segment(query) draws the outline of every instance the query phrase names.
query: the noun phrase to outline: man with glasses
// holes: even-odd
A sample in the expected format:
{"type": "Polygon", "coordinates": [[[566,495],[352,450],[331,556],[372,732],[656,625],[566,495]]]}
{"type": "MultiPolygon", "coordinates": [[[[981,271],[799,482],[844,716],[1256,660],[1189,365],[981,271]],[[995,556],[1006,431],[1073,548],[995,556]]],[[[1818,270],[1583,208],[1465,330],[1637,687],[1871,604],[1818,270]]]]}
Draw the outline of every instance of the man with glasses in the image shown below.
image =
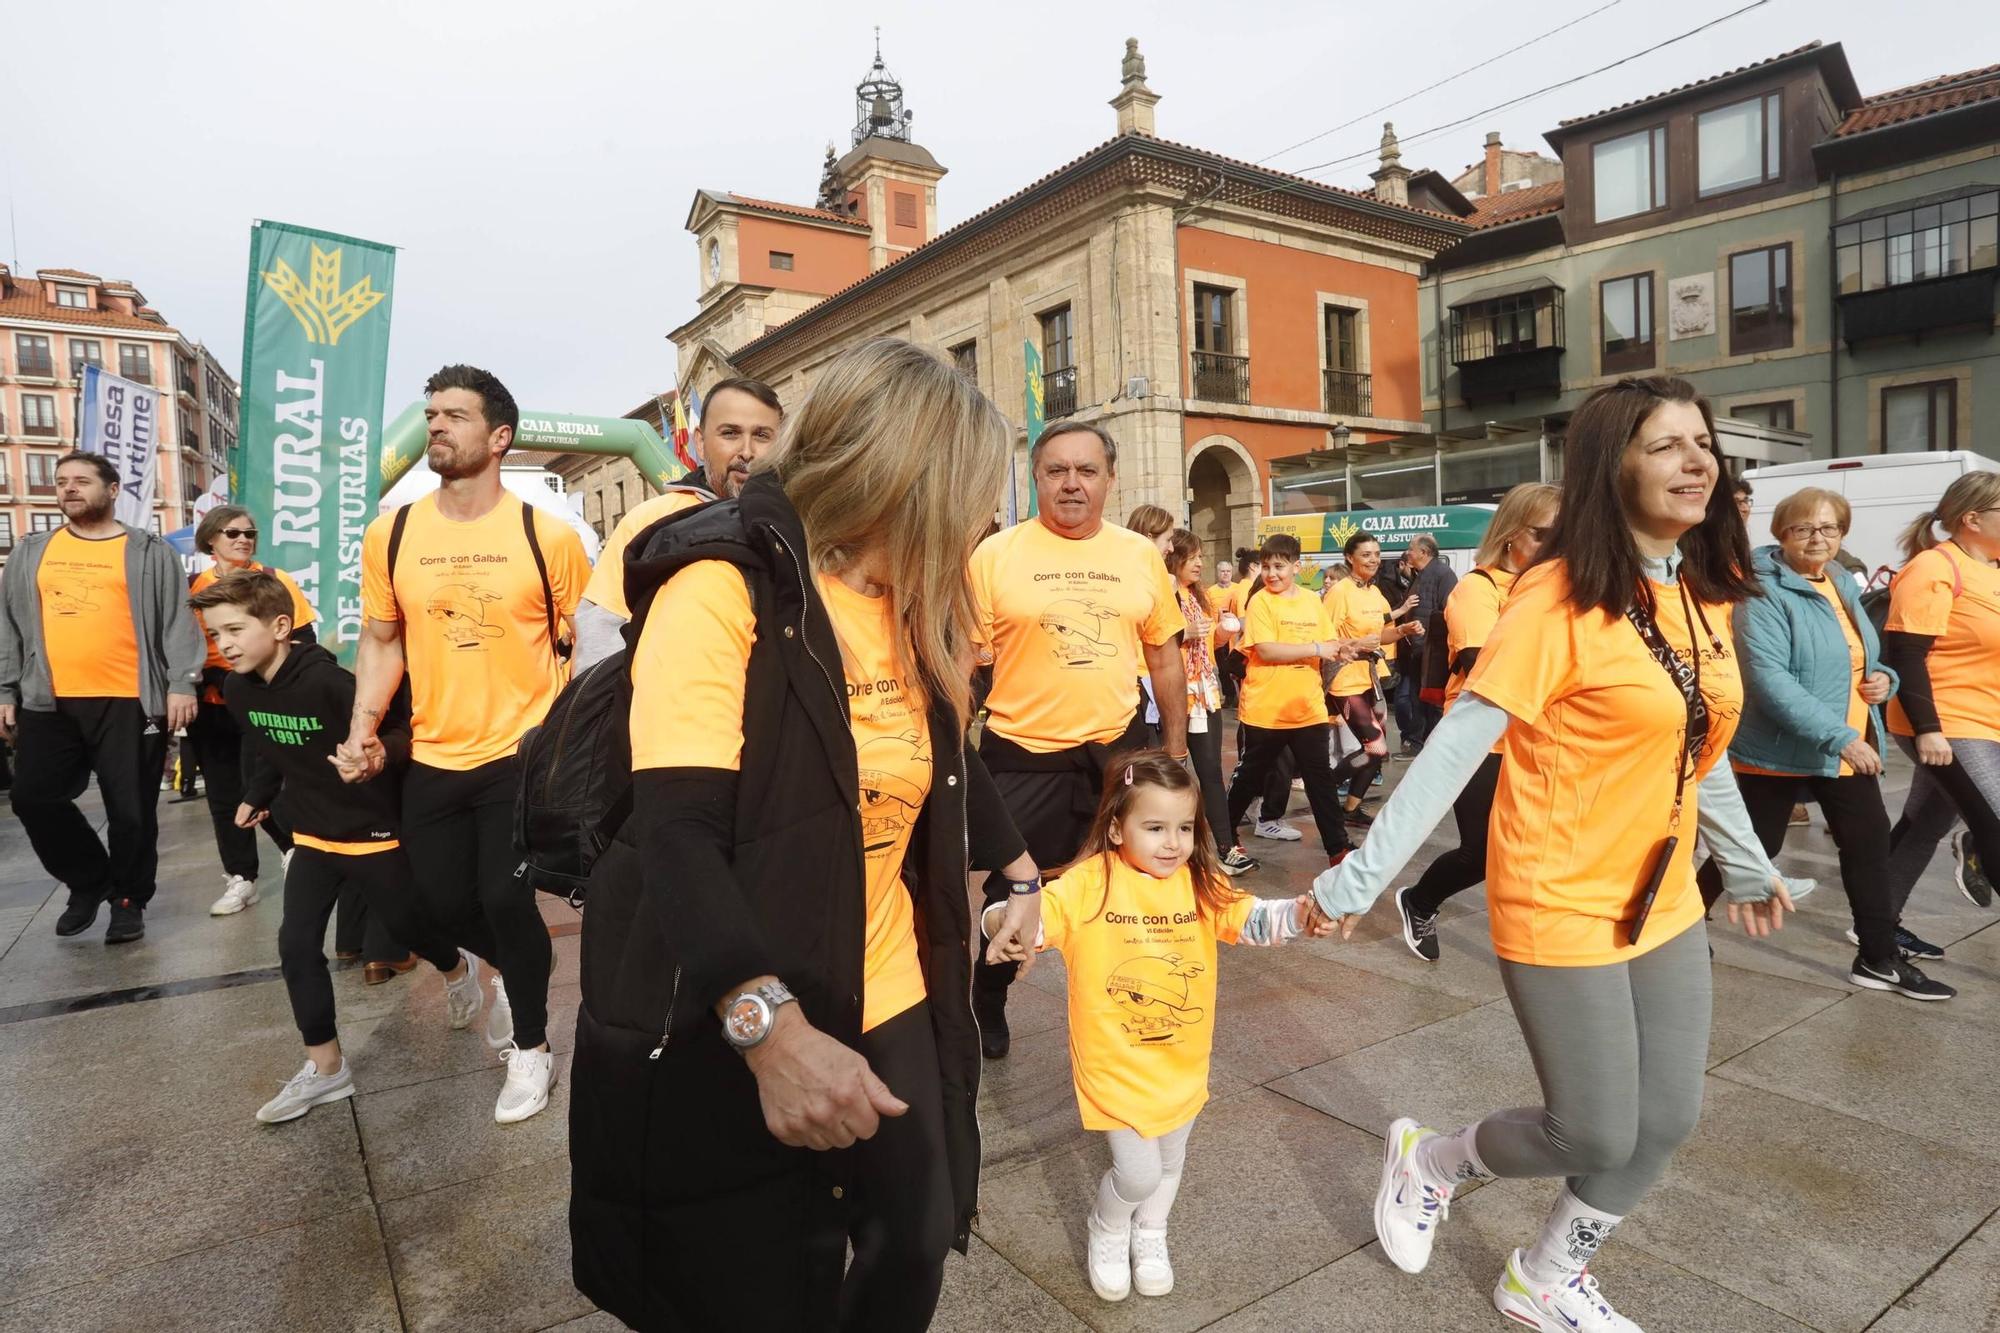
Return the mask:
{"type": "Polygon", "coordinates": [[[157,811],[168,736],[194,720],[206,641],[185,604],[187,583],[179,555],[159,536],[115,519],[119,472],[101,455],[74,451],[58,462],[55,487],[65,526],[23,537],[0,574],[0,735],[18,747],[11,802],[45,871],[69,889],[69,902],[55,924],[58,936],[74,936],[91,927],[103,902],[112,904],[106,943],[133,942],[144,935],[144,911],[156,890],[157,811]],[[108,850],[76,803],[94,772],[108,821],[108,850]]]}

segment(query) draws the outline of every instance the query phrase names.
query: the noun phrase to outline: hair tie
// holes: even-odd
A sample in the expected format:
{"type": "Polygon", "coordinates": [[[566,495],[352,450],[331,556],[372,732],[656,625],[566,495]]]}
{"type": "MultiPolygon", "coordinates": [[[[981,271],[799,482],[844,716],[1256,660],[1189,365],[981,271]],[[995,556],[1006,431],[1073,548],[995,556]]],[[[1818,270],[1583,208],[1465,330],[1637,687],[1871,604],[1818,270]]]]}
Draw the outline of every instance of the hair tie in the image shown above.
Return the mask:
{"type": "Polygon", "coordinates": [[[1128,764],[1125,768],[1123,778],[1123,782],[1125,786],[1129,787],[1134,784],[1135,776],[1134,766],[1128,764]]]}

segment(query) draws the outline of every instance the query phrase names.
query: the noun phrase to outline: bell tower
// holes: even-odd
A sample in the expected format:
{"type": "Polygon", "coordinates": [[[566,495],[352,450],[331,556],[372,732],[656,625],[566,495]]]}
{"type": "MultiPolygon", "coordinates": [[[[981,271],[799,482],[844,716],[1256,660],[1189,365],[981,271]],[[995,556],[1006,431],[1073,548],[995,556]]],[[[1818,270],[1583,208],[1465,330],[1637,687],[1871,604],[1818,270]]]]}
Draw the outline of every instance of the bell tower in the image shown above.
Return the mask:
{"type": "Polygon", "coordinates": [[[881,53],[878,27],[874,62],[855,88],[856,119],[850,134],[852,146],[845,156],[823,167],[819,207],[847,214],[870,227],[869,265],[871,272],[931,240],[937,233],[937,183],[946,172],[930,153],[911,139],[913,112],[905,106],[903,86],[885,66],[881,53]]]}

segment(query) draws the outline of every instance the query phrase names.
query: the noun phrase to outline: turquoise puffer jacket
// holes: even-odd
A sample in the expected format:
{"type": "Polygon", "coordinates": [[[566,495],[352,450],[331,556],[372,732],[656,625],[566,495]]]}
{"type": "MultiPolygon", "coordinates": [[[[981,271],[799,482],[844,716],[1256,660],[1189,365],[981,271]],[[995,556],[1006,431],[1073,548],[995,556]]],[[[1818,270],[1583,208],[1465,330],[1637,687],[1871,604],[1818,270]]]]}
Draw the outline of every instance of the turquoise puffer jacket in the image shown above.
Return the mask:
{"type": "MultiPolygon", "coordinates": [[[[1753,568],[1765,594],[1738,604],[1732,622],[1745,688],[1744,714],[1729,750],[1732,761],[1752,767],[1808,776],[1837,776],[1841,752],[1858,734],[1845,721],[1853,683],[1848,647],[1838,615],[1820,591],[1785,562],[1777,545],[1761,547],[1753,554],[1753,568]]],[[[1895,692],[1896,674],[1881,664],[1879,636],[1860,606],[1850,578],[1836,566],[1828,566],[1834,587],[1863,641],[1867,672],[1888,674],[1895,692]]],[[[1881,746],[1883,722],[1879,706],[1870,708],[1875,745],[1881,746]]]]}

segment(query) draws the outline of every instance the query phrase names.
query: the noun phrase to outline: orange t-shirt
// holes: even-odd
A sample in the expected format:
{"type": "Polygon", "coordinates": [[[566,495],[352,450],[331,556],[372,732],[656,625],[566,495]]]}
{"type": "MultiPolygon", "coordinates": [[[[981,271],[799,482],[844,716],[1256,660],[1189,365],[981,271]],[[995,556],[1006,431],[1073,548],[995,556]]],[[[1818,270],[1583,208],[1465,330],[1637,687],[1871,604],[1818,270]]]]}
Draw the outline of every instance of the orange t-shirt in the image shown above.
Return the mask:
{"type": "Polygon", "coordinates": [[[1723,603],[1697,606],[1711,630],[1687,623],[1676,586],[1654,584],[1657,628],[1684,657],[1698,645],[1700,684],[1710,712],[1706,738],[1696,771],[1686,781],[1679,829],[1669,830],[1678,767],[1683,760],[1686,708],[1680,691],[1625,617],[1594,610],[1578,613],[1567,602],[1566,564],[1551,560],[1520,576],[1464,688],[1511,714],[1490,828],[1487,879],[1492,936],[1499,956],[1525,965],[1590,966],[1629,959],[1668,941],[1700,919],[1704,909],[1692,872],[1700,779],[1725,752],[1741,717],[1743,690],[1730,632],[1731,608],[1723,603]],[[1671,830],[1679,839],[1638,946],[1628,944],[1628,923],[1660,847],[1671,830]]]}
{"type": "MultiPolygon", "coordinates": [[[[401,623],[412,702],[413,760],[432,767],[463,771],[512,755],[525,731],[540,723],[570,674],[551,643],[541,580],[525,535],[519,499],[508,494],[485,517],[458,523],[440,514],[434,493],[411,503],[392,585],[386,557],[393,514],[383,514],[369,525],[363,543],[363,604],[367,618],[401,623]]],[[[590,567],[579,536],[559,518],[536,509],[534,519],[558,622],[576,610],[590,567]]]]}
{"type": "MultiPolygon", "coordinates": [[[[311,604],[291,576],[281,569],[267,567],[253,561],[246,567],[250,570],[260,570],[272,573],[292,595],[294,628],[314,624],[316,614],[311,604]]],[[[219,580],[224,568],[219,564],[214,564],[196,575],[190,584],[190,595],[198,594],[219,580]]],[[[228,671],[228,665],[211,636],[206,667],[228,671]]],[[[208,697],[207,702],[220,703],[220,697],[208,697]]]]}
{"type": "MultiPolygon", "coordinates": [[[[2000,741],[2000,568],[1967,557],[1948,543],[1918,554],[1906,564],[1893,581],[1887,630],[1935,637],[1926,664],[1942,733],[1946,738],[2000,741]],[[1953,596],[1955,564],[1961,590],[1953,596]]],[[[1898,699],[1891,699],[1887,721],[1890,732],[1911,737],[1915,731],[1898,699]]]]}
{"type": "Polygon", "coordinates": [[[993,663],[993,685],[987,701],[990,730],[1033,753],[1048,753],[1116,739],[1132,721],[1139,695],[1132,682],[1147,674],[1143,646],[1163,646],[1186,629],[1173,581],[1156,547],[1144,536],[1107,523],[1085,540],[1063,538],[1036,519],[987,537],[974,552],[970,568],[980,647],[993,663]]]}
{"type": "Polygon", "coordinates": [[[80,539],[66,527],[58,529],[47,542],[37,572],[44,645],[56,698],[137,698],[139,694],[139,652],[126,574],[127,533],[121,532],[111,538],[80,539]]]}
{"type": "Polygon", "coordinates": [[[631,540],[661,518],[706,502],[701,497],[686,491],[670,491],[646,500],[626,513],[603,546],[583,593],[584,599],[625,619],[630,620],[630,611],[624,595],[623,580],[624,553],[631,540]]]}
{"type": "Polygon", "coordinates": [[[1266,663],[1254,649],[1257,644],[1313,644],[1336,636],[1331,620],[1319,598],[1296,585],[1282,595],[1266,591],[1247,603],[1248,612],[1239,645],[1247,660],[1239,701],[1239,720],[1246,725],[1267,729],[1297,729],[1329,721],[1317,657],[1286,663],[1266,663]]]}
{"type": "MultiPolygon", "coordinates": [[[[1454,663],[1465,649],[1483,650],[1506,602],[1508,594],[1519,576],[1503,567],[1495,566],[1478,571],[1459,581],[1447,600],[1445,611],[1448,663],[1454,663]]],[[[1453,672],[1447,675],[1445,706],[1447,712],[1463,687],[1465,679],[1453,672]]]]}
{"type": "Polygon", "coordinates": [[[1190,872],[1184,867],[1167,880],[1153,877],[1115,855],[1090,857],[1044,887],[1042,894],[1043,947],[1061,951],[1068,972],[1068,1028],[1073,1079],[1083,1127],[1097,1132],[1125,1128],[1155,1138],[1191,1121],[1206,1103],[1216,1004],[1216,942],[1236,942],[1257,900],[1246,895],[1231,902],[1218,919],[1210,920],[1198,908],[1190,872]]]}
{"type": "MultiPolygon", "coordinates": [[[[862,1030],[869,1031],[921,1002],[927,994],[917,949],[914,906],[901,874],[912,832],[931,790],[933,767],[924,698],[900,668],[890,599],[865,597],[831,575],[818,574],[817,585],[842,650],[849,722],[857,750],[866,907],[862,1030]]],[[[740,770],[746,678],[756,630],[749,594],[740,572],[726,562],[702,560],[681,570],[661,588],[645,623],[633,664],[633,697],[630,722],[634,769],[697,767],[740,770]]]]}
{"type": "MultiPolygon", "coordinates": [[[[1844,723],[1865,739],[1869,731],[1869,708],[1860,695],[1860,685],[1866,673],[1866,651],[1865,646],[1831,579],[1823,576],[1809,581],[1815,591],[1827,599],[1841,627],[1849,657],[1852,683],[1844,717],[1844,723]]],[[[1794,775],[1731,760],[1736,772],[1757,775],[1789,777],[1794,775]]],[[[1843,759],[1840,763],[1837,776],[1845,777],[1854,775],[1852,765],[1843,759]]]]}
{"type": "MultiPolygon", "coordinates": [[[[1324,602],[1333,627],[1333,637],[1351,639],[1382,632],[1388,624],[1390,608],[1378,586],[1372,583],[1364,586],[1344,576],[1324,592],[1324,602]]],[[[1361,660],[1344,664],[1335,675],[1329,690],[1336,698],[1367,694],[1372,689],[1371,666],[1379,674],[1387,675],[1386,665],[1361,660]]]]}

